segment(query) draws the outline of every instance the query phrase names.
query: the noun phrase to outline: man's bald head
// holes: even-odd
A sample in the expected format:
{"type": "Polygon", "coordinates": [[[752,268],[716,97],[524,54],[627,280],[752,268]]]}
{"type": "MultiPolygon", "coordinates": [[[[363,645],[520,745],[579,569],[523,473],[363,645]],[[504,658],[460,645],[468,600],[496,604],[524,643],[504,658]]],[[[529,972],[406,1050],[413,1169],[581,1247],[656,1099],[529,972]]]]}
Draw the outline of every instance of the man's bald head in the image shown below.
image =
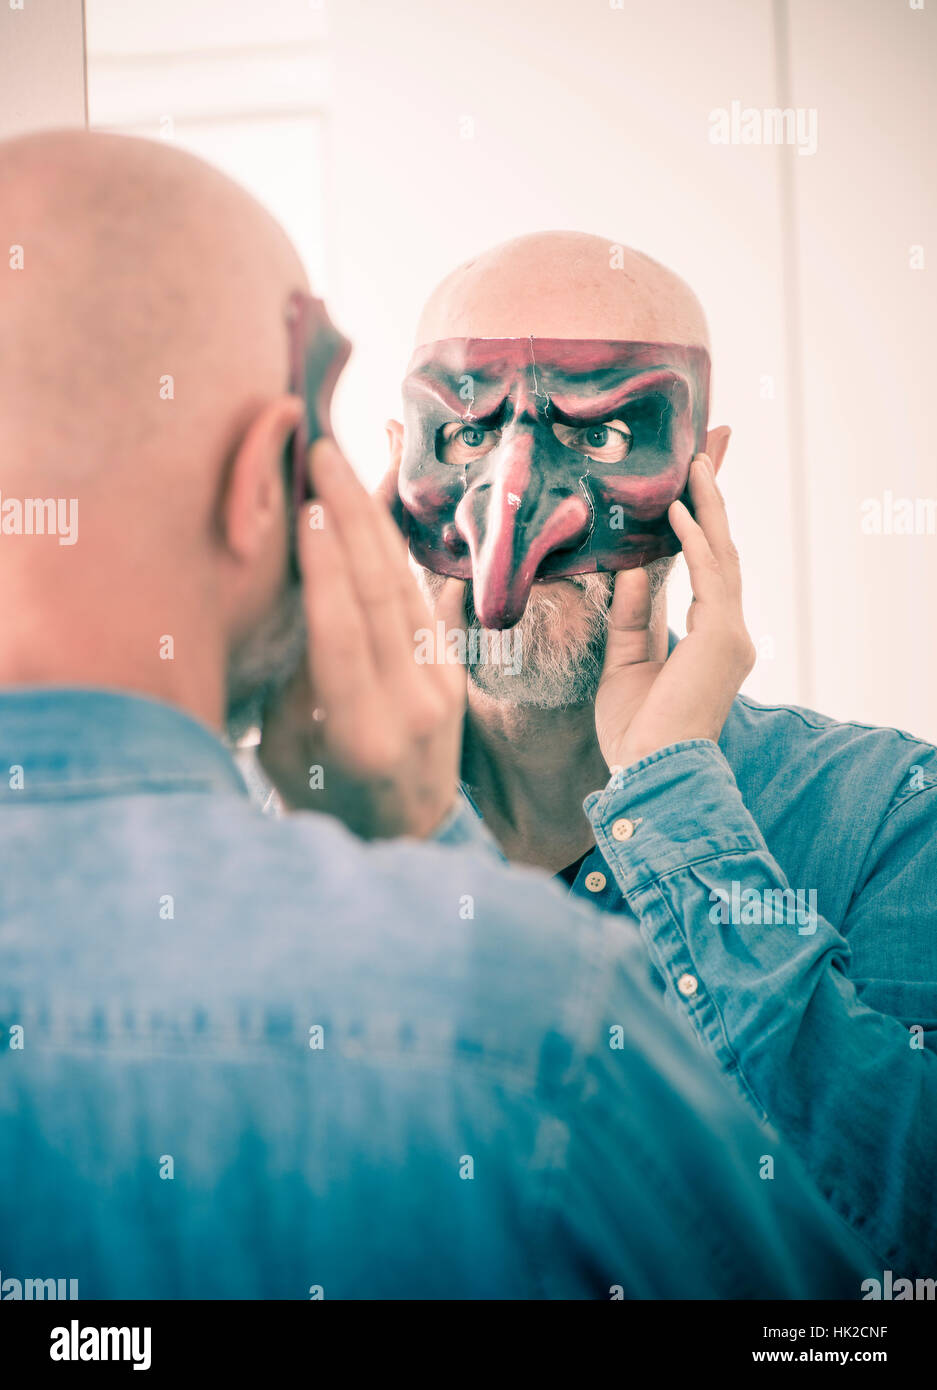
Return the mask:
{"type": "Polygon", "coordinates": [[[7,273],[0,315],[0,449],[7,469],[27,471],[32,486],[109,486],[115,481],[136,498],[185,482],[192,502],[211,480],[255,405],[286,388],[287,346],[283,313],[289,290],[306,284],[299,260],[278,225],[248,194],[216,170],[170,145],[103,133],[63,132],[34,135],[0,144],[0,181],[5,239],[23,247],[23,269],[7,273]]]}
{"type": "Polygon", "coordinates": [[[690,287],[676,274],[644,254],[596,236],[577,232],[550,231],[532,234],[504,242],[458,267],[433,291],[419,319],[415,347],[449,338],[534,337],[672,343],[709,347],[708,329],[701,305],[690,287]]]}
{"type": "Polygon", "coordinates": [[[302,409],[289,388],[288,302],[291,292],[308,288],[296,251],[271,216],[241,188],[210,166],[169,144],[108,134],[71,131],[39,134],[0,143],[0,240],[21,250],[4,270],[0,314],[0,487],[4,497],[77,499],[79,543],[63,550],[49,536],[0,536],[0,573],[6,594],[15,596],[16,623],[0,637],[0,680],[105,684],[163,694],[217,724],[232,693],[242,702],[276,661],[294,662],[303,637],[297,591],[287,584],[288,529],[282,453],[302,409]],[[175,640],[172,662],[160,658],[164,634],[175,640]]]}

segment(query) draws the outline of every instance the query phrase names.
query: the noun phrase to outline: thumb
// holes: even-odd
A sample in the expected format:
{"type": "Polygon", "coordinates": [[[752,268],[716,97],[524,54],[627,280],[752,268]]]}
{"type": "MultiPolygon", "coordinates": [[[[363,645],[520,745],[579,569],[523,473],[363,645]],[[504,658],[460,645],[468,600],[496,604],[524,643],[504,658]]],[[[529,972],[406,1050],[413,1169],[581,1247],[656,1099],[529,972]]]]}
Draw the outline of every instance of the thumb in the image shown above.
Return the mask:
{"type": "Polygon", "coordinates": [[[616,575],[610,608],[604,674],[621,667],[647,662],[651,656],[651,637],[650,628],[652,613],[650,581],[645,569],[637,568],[621,571],[616,575]]]}
{"type": "Polygon", "coordinates": [[[434,613],[435,619],[444,621],[446,632],[456,629],[464,629],[466,624],[465,609],[465,601],[466,581],[450,576],[443,585],[435,604],[434,613]]]}
{"type": "Polygon", "coordinates": [[[446,580],[439,594],[434,610],[435,623],[442,623],[445,636],[444,668],[447,680],[452,680],[464,696],[467,673],[464,638],[466,624],[465,611],[465,601],[466,581],[451,577],[446,580]],[[462,640],[457,639],[453,644],[449,639],[452,632],[458,632],[462,640]]]}
{"type": "Polygon", "coordinates": [[[381,499],[388,508],[394,521],[400,530],[406,534],[403,509],[398,489],[399,455],[392,462],[375,489],[375,495],[381,499]]]}

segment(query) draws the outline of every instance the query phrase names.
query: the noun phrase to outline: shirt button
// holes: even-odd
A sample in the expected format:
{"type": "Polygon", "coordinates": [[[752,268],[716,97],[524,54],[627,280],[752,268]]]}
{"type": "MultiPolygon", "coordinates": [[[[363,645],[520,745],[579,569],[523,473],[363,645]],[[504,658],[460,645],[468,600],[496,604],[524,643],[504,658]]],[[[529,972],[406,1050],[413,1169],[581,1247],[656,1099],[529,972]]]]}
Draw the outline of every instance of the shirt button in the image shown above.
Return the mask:
{"type": "Polygon", "coordinates": [[[602,873],[598,871],[588,873],[584,880],[585,886],[589,892],[596,893],[600,892],[606,887],[606,876],[602,873]]]}
{"type": "Polygon", "coordinates": [[[635,829],[635,825],[633,821],[624,817],[615,820],[612,825],[611,830],[613,838],[618,841],[623,841],[629,839],[633,834],[635,829]]]}
{"type": "Polygon", "coordinates": [[[693,974],[685,973],[678,978],[677,987],[680,993],[685,997],[689,998],[695,995],[698,989],[698,980],[693,974]]]}

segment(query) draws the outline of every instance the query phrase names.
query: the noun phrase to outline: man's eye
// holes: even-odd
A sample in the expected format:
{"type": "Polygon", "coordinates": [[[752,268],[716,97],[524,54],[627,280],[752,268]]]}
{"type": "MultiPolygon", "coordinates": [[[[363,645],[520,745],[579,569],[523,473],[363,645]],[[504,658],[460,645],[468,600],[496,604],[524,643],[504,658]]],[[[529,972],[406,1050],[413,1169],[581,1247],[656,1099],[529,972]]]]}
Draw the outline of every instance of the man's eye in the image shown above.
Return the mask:
{"type": "Polygon", "coordinates": [[[630,451],[633,440],[632,431],[624,421],[616,419],[611,421],[584,426],[573,426],[556,422],[553,426],[555,437],[566,447],[574,450],[598,462],[615,463],[622,461],[630,451]]]}
{"type": "Polygon", "coordinates": [[[485,454],[495,447],[500,437],[500,431],[495,429],[487,429],[481,426],[464,425],[453,422],[442,427],[437,437],[437,457],[444,462],[456,464],[465,464],[485,454]]]}

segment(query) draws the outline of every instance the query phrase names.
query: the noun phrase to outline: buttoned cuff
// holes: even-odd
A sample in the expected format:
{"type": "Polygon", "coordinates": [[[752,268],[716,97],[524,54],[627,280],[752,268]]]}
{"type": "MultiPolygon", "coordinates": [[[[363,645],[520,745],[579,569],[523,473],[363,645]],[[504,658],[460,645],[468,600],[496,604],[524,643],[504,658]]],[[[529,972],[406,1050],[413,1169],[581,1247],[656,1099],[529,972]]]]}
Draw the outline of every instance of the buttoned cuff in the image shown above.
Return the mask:
{"type": "Polygon", "coordinates": [[[589,794],[583,804],[604,857],[613,869],[622,892],[628,895],[676,870],[725,854],[767,850],[763,836],[744,804],[730,766],[714,741],[698,739],[675,743],[614,774],[603,791],[589,794]]]}

